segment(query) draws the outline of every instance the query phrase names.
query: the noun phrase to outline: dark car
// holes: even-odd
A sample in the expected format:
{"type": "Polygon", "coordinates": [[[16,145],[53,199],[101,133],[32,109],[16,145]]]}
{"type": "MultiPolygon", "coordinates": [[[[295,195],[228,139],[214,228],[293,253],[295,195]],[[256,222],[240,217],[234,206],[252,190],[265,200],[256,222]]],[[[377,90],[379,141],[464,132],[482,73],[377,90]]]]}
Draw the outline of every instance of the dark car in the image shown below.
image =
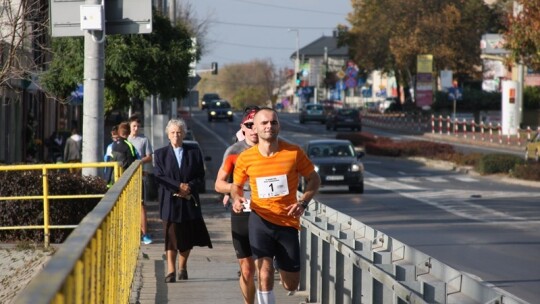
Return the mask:
{"type": "Polygon", "coordinates": [[[219,100],[221,99],[219,95],[216,93],[207,93],[203,95],[201,102],[201,108],[202,110],[207,109],[209,104],[214,100],[219,100]]]}
{"type": "MultiPolygon", "coordinates": [[[[322,139],[320,140],[311,140],[305,145],[304,150],[315,166],[315,169],[318,173],[321,179],[321,188],[325,186],[348,186],[350,192],[364,193],[364,167],[360,159],[365,153],[356,151],[354,146],[349,140],[329,139],[322,139]]],[[[304,191],[305,183],[302,178],[299,184],[299,191],[304,191]]]]}
{"type": "Polygon", "coordinates": [[[360,113],[357,109],[352,109],[345,108],[341,109],[335,109],[328,114],[326,121],[326,130],[336,130],[339,128],[349,128],[353,130],[361,131],[362,127],[360,113]]]}
{"type": "Polygon", "coordinates": [[[318,121],[323,124],[325,123],[326,119],[326,118],[323,105],[321,104],[310,103],[306,103],[303,107],[299,115],[299,122],[302,124],[309,121],[318,121]]]}
{"type": "Polygon", "coordinates": [[[224,100],[213,100],[208,106],[208,111],[207,109],[208,116],[208,120],[209,122],[213,120],[227,119],[229,121],[233,121],[234,118],[233,113],[231,106],[228,101],[224,100]]]}

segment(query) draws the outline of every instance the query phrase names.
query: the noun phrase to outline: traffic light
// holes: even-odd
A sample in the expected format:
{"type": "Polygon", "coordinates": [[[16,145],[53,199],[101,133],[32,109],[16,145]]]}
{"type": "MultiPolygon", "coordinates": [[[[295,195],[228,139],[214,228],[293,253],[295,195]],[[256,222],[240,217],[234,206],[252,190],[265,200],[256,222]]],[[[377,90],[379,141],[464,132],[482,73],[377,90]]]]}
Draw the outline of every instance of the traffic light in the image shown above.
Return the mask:
{"type": "Polygon", "coordinates": [[[211,65],[212,72],[211,72],[213,75],[217,75],[218,73],[218,63],[216,62],[212,62],[211,65]]]}
{"type": "Polygon", "coordinates": [[[295,78],[296,84],[298,87],[301,83],[302,79],[302,72],[297,72],[296,75],[296,80],[295,78]]]}

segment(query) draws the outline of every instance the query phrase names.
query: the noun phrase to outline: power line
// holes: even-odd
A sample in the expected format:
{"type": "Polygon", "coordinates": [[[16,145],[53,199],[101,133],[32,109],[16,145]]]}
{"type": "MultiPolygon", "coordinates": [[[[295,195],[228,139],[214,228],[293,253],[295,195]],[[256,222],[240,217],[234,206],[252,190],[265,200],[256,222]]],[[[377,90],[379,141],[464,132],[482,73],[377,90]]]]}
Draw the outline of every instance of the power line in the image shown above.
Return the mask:
{"type": "Polygon", "coordinates": [[[219,24],[237,26],[253,27],[264,28],[269,28],[288,29],[293,28],[297,29],[308,30],[322,30],[328,29],[332,30],[336,27],[312,27],[292,26],[288,26],[268,25],[250,24],[242,23],[224,22],[220,21],[210,21],[210,23],[214,23],[219,24]]]}
{"type": "Polygon", "coordinates": [[[343,16],[344,14],[342,13],[325,11],[321,11],[317,10],[302,8],[295,7],[291,7],[276,5],[245,0],[234,0],[234,1],[247,3],[257,5],[269,7],[279,8],[289,10],[295,10],[304,12],[308,12],[321,14],[330,15],[336,15],[343,16]]]}
{"type": "Polygon", "coordinates": [[[242,44],[227,42],[219,40],[208,39],[209,42],[213,42],[222,44],[236,46],[249,48],[262,49],[269,49],[280,50],[293,51],[294,49],[295,48],[287,47],[282,47],[262,46],[258,46],[252,45],[242,44]]]}

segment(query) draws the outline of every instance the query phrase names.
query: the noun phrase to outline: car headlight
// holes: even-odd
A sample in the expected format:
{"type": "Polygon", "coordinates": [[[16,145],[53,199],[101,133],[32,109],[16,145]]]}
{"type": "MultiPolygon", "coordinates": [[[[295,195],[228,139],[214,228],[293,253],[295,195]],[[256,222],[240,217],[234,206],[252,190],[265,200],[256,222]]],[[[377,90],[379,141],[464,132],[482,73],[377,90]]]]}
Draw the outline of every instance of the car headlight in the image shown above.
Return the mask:
{"type": "Polygon", "coordinates": [[[319,166],[318,165],[314,165],[314,169],[316,173],[317,172],[318,174],[319,170],[319,166]]]}
{"type": "Polygon", "coordinates": [[[352,164],[351,167],[351,172],[358,172],[362,170],[362,165],[357,163],[356,164],[352,164]]]}
{"type": "Polygon", "coordinates": [[[233,112],[232,114],[232,111],[227,111],[227,115],[230,116],[232,116],[233,112]]]}
{"type": "Polygon", "coordinates": [[[216,112],[215,111],[211,111],[210,114],[211,116],[215,116],[216,114],[216,112]]]}
{"type": "Polygon", "coordinates": [[[202,105],[206,105],[206,102],[204,101],[202,101],[202,105]]]}

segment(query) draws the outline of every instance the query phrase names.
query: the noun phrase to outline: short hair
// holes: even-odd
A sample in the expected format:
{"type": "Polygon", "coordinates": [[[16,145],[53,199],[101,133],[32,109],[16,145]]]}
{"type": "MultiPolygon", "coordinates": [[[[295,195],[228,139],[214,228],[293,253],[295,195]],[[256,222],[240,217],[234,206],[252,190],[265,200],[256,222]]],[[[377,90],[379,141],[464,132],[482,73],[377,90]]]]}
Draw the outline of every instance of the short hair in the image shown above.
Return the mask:
{"type": "Polygon", "coordinates": [[[129,119],[129,123],[131,123],[135,121],[136,122],[140,124],[141,122],[141,121],[138,115],[134,114],[136,115],[132,115],[129,119]]]}
{"type": "Polygon", "coordinates": [[[119,126],[115,125],[111,128],[111,135],[114,136],[118,136],[118,127],[119,126]]]}
{"type": "Polygon", "coordinates": [[[165,131],[167,133],[169,132],[169,128],[172,126],[176,126],[179,127],[184,135],[187,133],[187,126],[184,120],[180,118],[174,118],[170,120],[169,121],[166,126],[165,131]]]}
{"type": "Polygon", "coordinates": [[[126,138],[129,136],[130,132],[130,126],[128,122],[123,122],[118,125],[118,132],[119,136],[124,137],[122,138],[126,138]]]}

